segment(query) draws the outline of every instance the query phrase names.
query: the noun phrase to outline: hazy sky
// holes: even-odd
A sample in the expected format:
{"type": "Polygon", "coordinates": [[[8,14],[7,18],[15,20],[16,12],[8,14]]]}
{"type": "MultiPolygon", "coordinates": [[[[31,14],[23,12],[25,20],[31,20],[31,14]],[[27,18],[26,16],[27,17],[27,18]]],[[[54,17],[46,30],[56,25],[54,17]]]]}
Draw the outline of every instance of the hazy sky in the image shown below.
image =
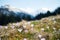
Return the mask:
{"type": "Polygon", "coordinates": [[[13,6],[17,8],[19,8],[26,11],[30,13],[35,11],[38,10],[42,9],[43,10],[51,10],[51,11],[57,8],[58,7],[60,7],[60,0],[0,0],[0,7],[2,5],[6,5],[7,4],[13,6]]]}

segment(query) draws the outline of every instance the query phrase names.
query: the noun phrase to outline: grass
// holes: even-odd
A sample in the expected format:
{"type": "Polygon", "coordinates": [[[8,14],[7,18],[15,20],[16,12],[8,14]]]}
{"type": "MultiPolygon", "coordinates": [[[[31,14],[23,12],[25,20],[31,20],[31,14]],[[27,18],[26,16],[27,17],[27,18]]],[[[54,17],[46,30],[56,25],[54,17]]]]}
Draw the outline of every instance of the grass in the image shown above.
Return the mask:
{"type": "MultiPolygon", "coordinates": [[[[40,40],[38,39],[45,38],[47,40],[60,40],[60,18],[56,17],[58,16],[54,16],[52,17],[44,18],[40,20],[32,21],[31,20],[29,24],[27,21],[24,21],[16,23],[10,23],[6,26],[2,26],[2,28],[0,28],[0,36],[1,40],[24,40],[25,37],[25,40],[40,40]],[[40,34],[43,36],[40,38],[38,37],[39,33],[40,34]],[[23,30],[21,31],[22,30],[18,31],[18,29],[21,28],[23,30]],[[33,25],[33,26],[30,25],[34,24],[33,25]],[[23,27],[26,26],[26,28],[23,27]],[[27,32],[24,31],[27,30],[27,32]],[[53,20],[53,18],[54,18],[54,19],[53,20]],[[14,24],[14,25],[13,26],[13,24],[14,24]]],[[[59,15],[59,17],[60,17],[60,16],[59,15]]]]}

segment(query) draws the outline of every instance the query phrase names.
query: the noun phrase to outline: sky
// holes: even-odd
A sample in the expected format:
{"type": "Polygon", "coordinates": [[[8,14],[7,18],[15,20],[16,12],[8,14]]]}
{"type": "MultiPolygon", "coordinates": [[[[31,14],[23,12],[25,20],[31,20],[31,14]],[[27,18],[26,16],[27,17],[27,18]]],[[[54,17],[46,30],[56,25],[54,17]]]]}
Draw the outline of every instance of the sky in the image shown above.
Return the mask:
{"type": "Polygon", "coordinates": [[[58,7],[60,7],[60,0],[0,0],[0,6],[5,5],[9,5],[17,8],[25,11],[31,14],[31,15],[35,15],[37,13],[32,13],[38,10],[42,10],[47,11],[48,10],[52,11],[58,7]]]}

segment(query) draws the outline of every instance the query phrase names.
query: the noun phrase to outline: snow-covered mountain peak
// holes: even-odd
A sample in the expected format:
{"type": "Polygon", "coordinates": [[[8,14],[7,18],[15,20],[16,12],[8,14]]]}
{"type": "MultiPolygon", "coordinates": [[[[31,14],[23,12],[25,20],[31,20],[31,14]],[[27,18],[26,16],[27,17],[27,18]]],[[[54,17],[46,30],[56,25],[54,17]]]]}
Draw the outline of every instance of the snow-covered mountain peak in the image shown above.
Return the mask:
{"type": "Polygon", "coordinates": [[[8,8],[10,12],[11,11],[17,12],[21,12],[23,11],[15,7],[8,5],[3,5],[5,6],[1,6],[1,8],[8,8]]]}

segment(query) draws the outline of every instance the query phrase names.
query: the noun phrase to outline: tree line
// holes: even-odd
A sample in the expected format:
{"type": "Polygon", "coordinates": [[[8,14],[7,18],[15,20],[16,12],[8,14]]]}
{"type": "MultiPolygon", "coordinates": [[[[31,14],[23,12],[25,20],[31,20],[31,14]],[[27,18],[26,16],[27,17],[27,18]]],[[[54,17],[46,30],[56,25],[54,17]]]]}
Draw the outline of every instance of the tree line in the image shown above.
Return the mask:
{"type": "Polygon", "coordinates": [[[59,7],[52,12],[49,11],[49,10],[45,13],[40,13],[37,15],[36,15],[35,19],[38,20],[42,18],[52,16],[59,15],[60,13],[60,7],[59,7]]]}

